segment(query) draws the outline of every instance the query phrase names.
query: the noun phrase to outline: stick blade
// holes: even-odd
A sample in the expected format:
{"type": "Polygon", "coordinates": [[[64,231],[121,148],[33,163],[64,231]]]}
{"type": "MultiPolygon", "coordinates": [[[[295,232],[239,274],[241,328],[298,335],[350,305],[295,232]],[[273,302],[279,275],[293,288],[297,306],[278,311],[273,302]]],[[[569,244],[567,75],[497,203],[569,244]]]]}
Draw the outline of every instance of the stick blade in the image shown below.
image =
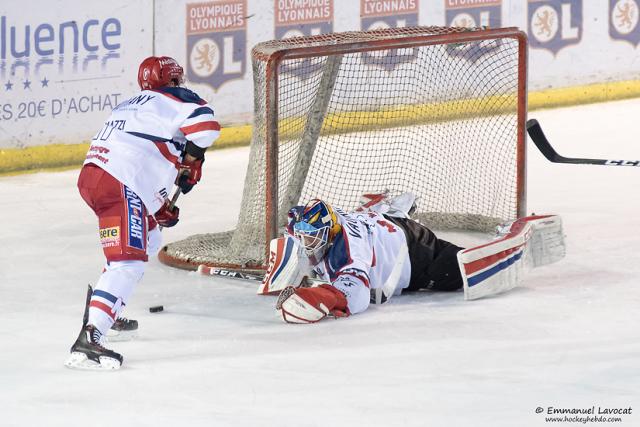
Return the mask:
{"type": "Polygon", "coordinates": [[[531,139],[540,151],[549,161],[553,162],[557,162],[562,158],[558,154],[553,148],[548,141],[539,123],[536,119],[529,119],[526,125],[528,133],[531,139]]]}
{"type": "Polygon", "coordinates": [[[214,267],[203,264],[198,266],[197,271],[200,275],[209,276],[216,276],[224,278],[228,278],[245,280],[252,281],[262,281],[264,276],[263,274],[257,274],[246,272],[239,270],[223,269],[225,268],[214,267]]]}

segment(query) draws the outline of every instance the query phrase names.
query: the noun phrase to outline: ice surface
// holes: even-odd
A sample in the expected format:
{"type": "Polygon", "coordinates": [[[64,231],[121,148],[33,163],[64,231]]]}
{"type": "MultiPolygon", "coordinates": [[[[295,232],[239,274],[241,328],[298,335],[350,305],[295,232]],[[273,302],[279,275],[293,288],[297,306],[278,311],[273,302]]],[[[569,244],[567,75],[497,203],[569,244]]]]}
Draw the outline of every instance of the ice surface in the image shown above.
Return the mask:
{"type": "MultiPolygon", "coordinates": [[[[534,270],[520,288],[496,297],[465,303],[462,293],[403,296],[349,319],[327,320],[315,325],[287,325],[275,317],[275,298],[255,295],[257,284],[206,277],[166,267],[153,259],[125,314],[140,321],[139,339],[110,345],[126,359],[121,371],[101,373],[68,370],[62,365],[80,328],[87,282],[95,283],[103,262],[93,215],[74,188],[78,170],[0,178],[0,344],[0,426],[455,426],[544,426],[544,415],[535,413],[536,407],[630,407],[640,412],[640,288],[637,281],[640,274],[640,168],[549,164],[531,143],[528,149],[528,212],[561,214],[567,237],[567,257],[559,263],[534,270]],[[152,314],[147,309],[162,304],[165,312],[152,314]]],[[[566,156],[632,159],[640,158],[637,130],[639,100],[535,112],[557,152],[566,156]]],[[[209,153],[202,182],[192,193],[179,199],[182,220],[177,227],[163,231],[167,242],[198,232],[230,230],[237,219],[248,148],[209,153]]],[[[640,425],[640,415],[623,416],[623,426],[640,425]]]]}

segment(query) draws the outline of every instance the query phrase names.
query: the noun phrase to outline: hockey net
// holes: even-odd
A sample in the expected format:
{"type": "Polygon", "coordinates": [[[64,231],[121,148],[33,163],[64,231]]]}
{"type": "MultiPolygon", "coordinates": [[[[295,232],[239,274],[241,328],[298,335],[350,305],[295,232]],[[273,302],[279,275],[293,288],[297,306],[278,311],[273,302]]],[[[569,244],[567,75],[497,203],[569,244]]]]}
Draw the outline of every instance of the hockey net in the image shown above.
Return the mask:
{"type": "Polygon", "coordinates": [[[358,32],[338,33],[265,42],[252,49],[254,84],[254,127],[237,229],[221,233],[199,234],[166,246],[159,255],[162,263],[194,270],[199,264],[251,270],[264,268],[270,239],[281,233],[289,207],[318,197],[346,210],[357,208],[361,194],[388,191],[391,196],[410,191],[418,195],[415,218],[431,228],[488,231],[500,223],[524,215],[525,172],[524,125],[526,118],[526,36],[516,29],[477,29],[434,27],[415,27],[358,32]]]}

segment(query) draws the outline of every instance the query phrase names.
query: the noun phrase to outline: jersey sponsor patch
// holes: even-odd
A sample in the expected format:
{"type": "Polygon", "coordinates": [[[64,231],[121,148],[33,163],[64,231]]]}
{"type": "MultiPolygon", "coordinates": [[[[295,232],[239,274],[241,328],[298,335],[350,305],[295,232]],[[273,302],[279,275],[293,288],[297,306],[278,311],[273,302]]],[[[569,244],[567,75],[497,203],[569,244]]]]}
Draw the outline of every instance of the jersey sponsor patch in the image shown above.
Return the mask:
{"type": "Polygon", "coordinates": [[[124,186],[127,209],[127,246],[141,250],[145,250],[144,207],[140,198],[126,186],[124,186]]]}
{"type": "Polygon", "coordinates": [[[103,248],[107,248],[116,247],[120,246],[120,241],[121,235],[119,225],[114,227],[110,227],[100,228],[99,231],[100,238],[100,242],[103,248]]]}
{"type": "Polygon", "coordinates": [[[113,257],[117,257],[121,255],[123,242],[122,237],[122,218],[119,216],[110,216],[108,217],[101,217],[99,220],[99,230],[100,242],[103,249],[104,253],[108,260],[113,257]]]}

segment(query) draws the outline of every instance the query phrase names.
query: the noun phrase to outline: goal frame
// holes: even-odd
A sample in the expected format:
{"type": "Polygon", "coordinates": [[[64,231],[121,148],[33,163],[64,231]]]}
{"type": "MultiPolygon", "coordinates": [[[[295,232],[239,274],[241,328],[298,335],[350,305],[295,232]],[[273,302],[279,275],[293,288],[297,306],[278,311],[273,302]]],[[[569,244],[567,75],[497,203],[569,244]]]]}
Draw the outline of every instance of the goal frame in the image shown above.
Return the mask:
{"type": "MultiPolygon", "coordinates": [[[[439,27],[413,27],[427,32],[431,30],[436,33],[407,35],[398,31],[402,29],[392,28],[363,32],[338,33],[271,41],[258,44],[252,50],[252,62],[260,61],[264,67],[264,86],[255,90],[264,90],[264,97],[261,103],[265,108],[264,116],[267,130],[263,134],[265,163],[264,176],[264,214],[263,218],[265,244],[263,264],[237,264],[225,262],[205,263],[212,267],[257,272],[266,270],[268,262],[270,241],[278,235],[280,217],[278,172],[279,146],[279,85],[280,65],[286,60],[298,60],[317,57],[326,57],[383,50],[416,48],[424,46],[479,42],[489,39],[511,39],[516,41],[518,61],[517,65],[516,116],[516,170],[515,197],[517,217],[526,216],[526,132],[527,110],[527,71],[528,67],[527,34],[515,27],[492,29],[471,29],[439,27]],[[320,44],[322,37],[338,36],[342,34],[354,35],[353,39],[341,40],[333,44],[320,44]],[[364,33],[375,36],[375,40],[365,40],[356,36],[364,33]],[[312,46],[298,46],[309,42],[312,46]]],[[[162,250],[158,256],[161,262],[174,267],[193,270],[197,269],[200,262],[175,258],[162,250]]],[[[257,130],[254,125],[252,143],[256,136],[257,130]]]]}
{"type": "MultiPolygon", "coordinates": [[[[517,217],[526,216],[526,132],[527,110],[527,35],[516,27],[507,28],[492,29],[435,35],[406,36],[363,42],[350,42],[342,44],[310,47],[289,47],[275,50],[270,54],[254,51],[252,57],[266,61],[266,96],[267,112],[266,157],[267,161],[266,176],[266,207],[265,211],[266,237],[265,260],[269,255],[269,241],[277,236],[278,204],[278,119],[278,84],[279,66],[282,61],[315,57],[357,53],[432,45],[458,43],[466,43],[484,40],[488,38],[510,38],[518,40],[518,59],[517,152],[516,156],[517,168],[517,217]]],[[[395,34],[391,29],[375,31],[381,34],[387,33],[391,36],[395,34]]]]}

